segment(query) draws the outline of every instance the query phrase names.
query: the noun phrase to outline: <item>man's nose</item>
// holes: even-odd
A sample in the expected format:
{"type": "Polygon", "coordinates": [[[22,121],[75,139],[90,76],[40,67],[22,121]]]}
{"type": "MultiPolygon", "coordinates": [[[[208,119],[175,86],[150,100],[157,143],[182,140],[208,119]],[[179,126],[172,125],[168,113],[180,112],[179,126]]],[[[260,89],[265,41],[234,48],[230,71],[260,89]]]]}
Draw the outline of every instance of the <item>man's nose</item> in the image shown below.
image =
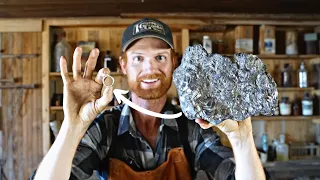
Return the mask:
{"type": "Polygon", "coordinates": [[[153,74],[152,73],[157,69],[157,65],[155,59],[149,58],[145,60],[143,64],[143,70],[147,73],[153,74]]]}

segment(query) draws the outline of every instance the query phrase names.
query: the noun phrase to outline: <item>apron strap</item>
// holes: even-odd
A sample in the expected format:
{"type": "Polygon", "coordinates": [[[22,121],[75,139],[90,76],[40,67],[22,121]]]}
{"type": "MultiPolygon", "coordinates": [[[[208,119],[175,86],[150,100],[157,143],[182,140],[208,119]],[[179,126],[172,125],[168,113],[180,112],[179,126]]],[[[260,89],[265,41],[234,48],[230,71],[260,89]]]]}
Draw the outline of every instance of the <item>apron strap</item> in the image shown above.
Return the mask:
{"type": "Polygon", "coordinates": [[[186,156],[186,158],[188,162],[191,174],[192,179],[194,179],[196,176],[196,172],[194,168],[194,162],[195,156],[191,149],[190,144],[188,138],[188,119],[186,118],[178,118],[177,121],[178,126],[179,130],[179,138],[182,142],[184,151],[186,156]]]}

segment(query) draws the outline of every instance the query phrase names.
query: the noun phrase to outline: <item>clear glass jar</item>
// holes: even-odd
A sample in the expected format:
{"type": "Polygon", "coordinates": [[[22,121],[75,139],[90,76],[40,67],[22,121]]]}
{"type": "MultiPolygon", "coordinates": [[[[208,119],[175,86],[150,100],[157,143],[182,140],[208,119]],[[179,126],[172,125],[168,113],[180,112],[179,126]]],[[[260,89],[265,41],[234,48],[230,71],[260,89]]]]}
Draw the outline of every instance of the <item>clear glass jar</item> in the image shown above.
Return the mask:
{"type": "Polygon", "coordinates": [[[288,97],[282,97],[281,101],[280,102],[280,114],[283,115],[291,115],[291,106],[292,106],[290,102],[288,97]]]}
{"type": "Polygon", "coordinates": [[[60,72],[60,60],[61,56],[64,56],[66,58],[67,62],[67,66],[68,72],[71,72],[72,70],[72,65],[73,61],[72,54],[73,54],[71,46],[66,40],[65,38],[66,36],[65,32],[62,32],[59,36],[59,40],[57,44],[55,45],[54,52],[54,71],[56,72],[60,72]]]}
{"type": "Polygon", "coordinates": [[[302,101],[302,115],[305,116],[312,116],[313,114],[313,100],[310,94],[311,93],[305,93],[304,97],[302,101]]]}

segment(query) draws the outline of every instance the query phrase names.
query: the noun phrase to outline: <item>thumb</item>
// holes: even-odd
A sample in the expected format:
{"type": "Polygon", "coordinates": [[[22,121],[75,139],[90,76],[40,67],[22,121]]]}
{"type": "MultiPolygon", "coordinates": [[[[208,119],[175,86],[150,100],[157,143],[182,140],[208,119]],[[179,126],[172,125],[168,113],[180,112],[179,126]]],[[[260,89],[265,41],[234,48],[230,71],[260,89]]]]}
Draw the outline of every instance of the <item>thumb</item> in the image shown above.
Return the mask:
{"type": "Polygon", "coordinates": [[[102,112],[113,99],[113,87],[111,86],[112,87],[107,87],[104,89],[102,97],[101,96],[98,100],[97,98],[95,106],[96,109],[99,113],[102,112]]]}

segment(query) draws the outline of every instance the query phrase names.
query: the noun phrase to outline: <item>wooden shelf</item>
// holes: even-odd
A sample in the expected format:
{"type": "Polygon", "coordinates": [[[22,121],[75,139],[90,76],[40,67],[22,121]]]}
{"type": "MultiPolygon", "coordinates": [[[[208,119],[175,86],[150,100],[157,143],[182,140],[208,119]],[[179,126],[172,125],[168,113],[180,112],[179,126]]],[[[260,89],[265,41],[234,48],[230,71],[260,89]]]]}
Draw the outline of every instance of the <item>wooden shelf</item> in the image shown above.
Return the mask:
{"type": "Polygon", "coordinates": [[[320,116],[254,116],[250,118],[253,120],[259,120],[274,121],[285,120],[300,121],[300,120],[303,121],[308,120],[319,121],[320,117],[320,116]]]}
{"type": "MultiPolygon", "coordinates": [[[[259,57],[259,58],[263,60],[264,59],[297,59],[297,60],[301,59],[306,60],[316,58],[320,58],[320,55],[314,54],[316,55],[289,55],[281,54],[269,55],[265,54],[263,55],[257,54],[255,55],[259,57]]],[[[233,54],[224,54],[222,55],[229,56],[233,56],[233,54]]]]}
{"type": "MultiPolygon", "coordinates": [[[[271,121],[288,120],[311,120],[315,123],[320,123],[320,116],[254,116],[250,118],[253,120],[264,120],[271,121]]],[[[62,111],[63,109],[63,107],[61,106],[51,106],[50,109],[50,111],[62,111]]],[[[107,106],[107,110],[111,109],[111,108],[115,106],[107,106]]]]}
{"type": "Polygon", "coordinates": [[[297,87],[278,87],[278,89],[277,87],[278,91],[313,91],[314,89],[314,87],[301,88],[297,87]]]}
{"type": "MultiPolygon", "coordinates": [[[[49,75],[51,77],[61,77],[61,76],[60,72],[50,72],[49,75]]],[[[115,76],[120,76],[125,75],[121,72],[111,72],[110,75],[115,76]]],[[[74,74],[71,72],[69,72],[68,75],[71,76],[74,74]]],[[[94,72],[93,74],[94,76],[97,75],[97,72],[94,72]]]]}
{"type": "MultiPolygon", "coordinates": [[[[63,107],[61,106],[50,106],[50,111],[62,111],[63,109],[63,107]]],[[[106,109],[107,110],[111,109],[111,108],[115,106],[107,106],[106,109]]]]}
{"type": "Polygon", "coordinates": [[[280,54],[278,55],[256,55],[261,59],[307,59],[320,58],[320,55],[290,55],[280,54]]]}

